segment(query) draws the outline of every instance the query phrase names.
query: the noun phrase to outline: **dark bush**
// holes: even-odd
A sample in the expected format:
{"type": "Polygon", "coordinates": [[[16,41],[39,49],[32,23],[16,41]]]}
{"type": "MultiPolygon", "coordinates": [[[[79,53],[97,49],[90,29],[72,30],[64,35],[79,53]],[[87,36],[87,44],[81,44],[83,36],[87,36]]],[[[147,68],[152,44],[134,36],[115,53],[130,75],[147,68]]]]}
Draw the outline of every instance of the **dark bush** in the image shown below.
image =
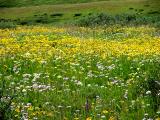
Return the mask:
{"type": "Polygon", "coordinates": [[[78,26],[93,26],[98,25],[111,24],[113,20],[114,22],[114,19],[110,16],[104,13],[98,13],[100,14],[95,14],[89,15],[85,17],[79,19],[76,23],[78,26]]]}
{"type": "Polygon", "coordinates": [[[92,15],[92,13],[88,13],[88,15],[92,15]]]}
{"type": "Polygon", "coordinates": [[[20,25],[28,25],[28,22],[26,21],[22,21],[21,20],[20,25]]]}
{"type": "Polygon", "coordinates": [[[82,15],[81,13],[76,13],[75,12],[74,17],[78,17],[82,15]]]}
{"type": "Polygon", "coordinates": [[[124,25],[135,25],[133,26],[140,25],[159,25],[158,22],[159,20],[160,22],[160,16],[146,16],[144,15],[142,16],[134,14],[122,14],[113,16],[103,13],[98,13],[96,14],[88,15],[84,17],[79,18],[75,23],[76,25],[81,26],[94,26],[101,25],[99,26],[108,25],[106,26],[115,24],[124,25]]]}
{"type": "Polygon", "coordinates": [[[148,12],[148,14],[160,14],[160,12],[158,11],[152,11],[148,12]]]}
{"type": "Polygon", "coordinates": [[[145,10],[143,9],[139,9],[139,12],[143,12],[145,10]]]}
{"type": "Polygon", "coordinates": [[[43,16],[47,16],[47,13],[44,13],[43,16]]]}
{"type": "Polygon", "coordinates": [[[50,16],[55,17],[62,17],[63,15],[63,13],[53,13],[55,14],[51,14],[50,16]]]}
{"type": "Polygon", "coordinates": [[[129,10],[133,10],[135,8],[130,7],[132,8],[129,8],[129,10]]]}

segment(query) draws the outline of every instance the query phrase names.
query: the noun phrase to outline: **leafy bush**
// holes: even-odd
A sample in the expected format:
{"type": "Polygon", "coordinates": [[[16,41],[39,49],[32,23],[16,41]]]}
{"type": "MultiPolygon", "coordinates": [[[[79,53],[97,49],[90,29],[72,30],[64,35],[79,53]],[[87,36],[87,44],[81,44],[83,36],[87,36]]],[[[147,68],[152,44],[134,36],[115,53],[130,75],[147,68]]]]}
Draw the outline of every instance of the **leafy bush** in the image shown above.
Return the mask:
{"type": "Polygon", "coordinates": [[[51,14],[50,16],[55,17],[61,17],[65,14],[61,13],[53,13],[55,14],[51,14]]]}
{"type": "Polygon", "coordinates": [[[121,25],[148,25],[146,24],[151,25],[157,25],[158,21],[160,21],[160,16],[142,16],[134,14],[123,14],[112,16],[105,13],[95,13],[97,14],[92,14],[79,19],[75,22],[76,25],[81,26],[94,26],[101,25],[99,26],[108,25],[118,24],[121,25]]]}
{"type": "Polygon", "coordinates": [[[81,13],[76,13],[75,12],[74,17],[78,17],[82,15],[81,13]]]}
{"type": "Polygon", "coordinates": [[[114,19],[110,16],[104,13],[98,13],[100,14],[96,13],[98,14],[94,14],[81,18],[77,21],[76,20],[76,25],[81,26],[92,26],[99,25],[110,24],[113,20],[114,19]]]}
{"type": "Polygon", "coordinates": [[[9,22],[1,21],[0,24],[0,29],[12,28],[16,28],[16,24],[12,22],[8,21],[9,22]]]}

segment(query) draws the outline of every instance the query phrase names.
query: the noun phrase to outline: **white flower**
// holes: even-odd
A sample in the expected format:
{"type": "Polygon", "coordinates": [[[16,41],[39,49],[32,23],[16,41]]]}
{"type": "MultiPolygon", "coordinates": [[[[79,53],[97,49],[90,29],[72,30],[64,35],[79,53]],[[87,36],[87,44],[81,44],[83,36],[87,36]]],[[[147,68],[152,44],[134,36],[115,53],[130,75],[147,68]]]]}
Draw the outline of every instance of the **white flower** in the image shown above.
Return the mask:
{"type": "Polygon", "coordinates": [[[69,78],[68,77],[64,77],[63,80],[68,80],[69,78]]]}
{"type": "Polygon", "coordinates": [[[151,118],[147,119],[150,120],[154,120],[151,118]]]}
{"type": "Polygon", "coordinates": [[[46,64],[48,62],[44,60],[43,61],[42,59],[41,64],[46,64]]]}
{"type": "Polygon", "coordinates": [[[34,73],[34,79],[36,79],[40,78],[40,75],[42,74],[38,73],[34,73]]]}
{"type": "Polygon", "coordinates": [[[22,92],[26,92],[26,89],[23,89],[22,92]]]}
{"type": "Polygon", "coordinates": [[[99,86],[102,88],[104,88],[104,86],[99,86]]]}
{"type": "Polygon", "coordinates": [[[71,108],[71,106],[67,106],[66,108],[71,108]]]}
{"type": "Polygon", "coordinates": [[[145,113],[144,116],[148,116],[148,113],[145,113]]]}
{"type": "Polygon", "coordinates": [[[109,68],[107,69],[111,70],[115,68],[115,65],[113,64],[107,67],[109,68]]]}
{"type": "Polygon", "coordinates": [[[64,106],[59,105],[58,108],[62,108],[64,106]]]}
{"type": "Polygon", "coordinates": [[[23,76],[22,74],[23,78],[28,78],[32,76],[31,74],[23,74],[23,76]]]}
{"type": "Polygon", "coordinates": [[[38,84],[36,83],[32,85],[32,88],[37,89],[38,88],[38,84]]]}
{"type": "Polygon", "coordinates": [[[152,93],[150,92],[152,91],[147,91],[146,93],[147,95],[152,93]]]}
{"type": "Polygon", "coordinates": [[[27,106],[31,106],[32,104],[31,103],[27,103],[27,106]]]}
{"type": "Polygon", "coordinates": [[[160,114],[160,111],[155,112],[158,114],[160,114]]]}
{"type": "Polygon", "coordinates": [[[101,117],[102,119],[106,118],[106,116],[102,115],[101,117]]]}
{"type": "Polygon", "coordinates": [[[124,99],[125,97],[127,100],[128,96],[128,90],[126,90],[124,95],[124,99]]]}
{"type": "Polygon", "coordinates": [[[60,75],[57,76],[58,80],[59,79],[63,77],[60,75]]]}
{"type": "Polygon", "coordinates": [[[30,57],[31,54],[28,52],[25,54],[24,53],[25,57],[30,57]]]}
{"type": "Polygon", "coordinates": [[[81,81],[77,81],[76,84],[79,86],[83,86],[83,83],[81,81]]]}

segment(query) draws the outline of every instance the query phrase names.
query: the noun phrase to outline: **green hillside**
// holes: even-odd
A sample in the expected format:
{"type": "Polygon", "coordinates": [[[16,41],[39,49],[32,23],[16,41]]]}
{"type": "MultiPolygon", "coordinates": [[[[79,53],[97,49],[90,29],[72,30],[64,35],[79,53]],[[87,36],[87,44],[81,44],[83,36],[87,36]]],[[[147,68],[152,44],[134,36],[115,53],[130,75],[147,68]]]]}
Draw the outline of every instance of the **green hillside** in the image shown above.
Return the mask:
{"type": "Polygon", "coordinates": [[[74,21],[78,19],[83,18],[89,15],[97,13],[102,13],[102,12],[112,16],[122,14],[134,14],[139,17],[144,16],[159,16],[160,14],[160,10],[159,5],[160,7],[160,1],[158,0],[110,0],[106,1],[96,0],[48,0],[25,0],[19,1],[21,0],[15,0],[17,1],[7,2],[9,3],[15,6],[23,6],[25,7],[22,7],[0,8],[0,21],[13,21],[19,24],[24,24],[43,23],[47,23],[45,24],[52,23],[62,23],[72,21],[74,21]],[[70,3],[77,3],[75,4],[68,4],[70,3]],[[12,2],[17,3],[14,5],[12,2]],[[86,3],[80,3],[82,2],[88,2],[86,3]],[[93,1],[97,1],[98,2],[93,2],[93,1]],[[48,5],[45,4],[50,4],[48,5]],[[38,5],[36,6],[33,5],[38,5]]]}
{"type": "Polygon", "coordinates": [[[77,3],[84,3],[89,2],[102,1],[106,1],[104,0],[0,0],[0,7],[15,7],[30,6],[40,5],[49,4],[67,4],[74,3],[72,4],[77,3]]]}

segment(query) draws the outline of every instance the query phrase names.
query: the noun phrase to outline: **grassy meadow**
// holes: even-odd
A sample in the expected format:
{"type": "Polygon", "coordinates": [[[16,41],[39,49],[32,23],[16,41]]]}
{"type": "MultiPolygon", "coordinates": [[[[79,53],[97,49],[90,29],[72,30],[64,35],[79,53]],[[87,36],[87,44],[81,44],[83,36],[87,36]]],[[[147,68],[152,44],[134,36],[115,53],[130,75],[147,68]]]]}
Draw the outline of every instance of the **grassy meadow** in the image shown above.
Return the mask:
{"type": "Polygon", "coordinates": [[[97,0],[69,0],[68,2],[63,0],[56,1],[46,0],[31,0],[17,0],[13,3],[7,4],[5,0],[1,0],[0,5],[0,16],[1,20],[0,25],[0,120],[91,120],[160,120],[160,31],[159,0],[151,0],[109,0],[105,1],[97,0]]]}
{"type": "Polygon", "coordinates": [[[84,120],[95,120],[102,119],[107,120],[128,119],[133,120],[148,119],[150,118],[159,120],[160,114],[159,107],[160,99],[159,95],[160,61],[160,39],[158,35],[160,33],[154,28],[146,27],[141,27],[137,28],[133,27],[115,27],[103,29],[99,28],[92,29],[86,28],[71,28],[67,29],[63,28],[43,27],[19,27],[14,30],[1,30],[0,33],[1,38],[0,51],[1,59],[0,63],[1,93],[1,113],[3,110],[7,119],[32,119],[75,120],[84,120]]]}
{"type": "MultiPolygon", "coordinates": [[[[77,4],[69,4],[70,2],[67,0],[67,4],[60,4],[53,5],[48,1],[52,1],[51,0],[47,0],[45,1],[50,3],[47,5],[48,4],[39,5],[39,3],[37,2],[41,2],[45,3],[44,0],[31,0],[34,2],[38,4],[38,5],[34,6],[33,7],[34,4],[31,6],[23,1],[21,1],[21,3],[22,7],[16,7],[16,5],[15,6],[10,8],[6,7],[4,7],[0,8],[0,21],[10,21],[20,25],[41,24],[52,24],[50,25],[60,24],[73,23],[78,20],[82,18],[91,16],[92,14],[99,13],[103,12],[111,16],[121,15],[125,14],[134,15],[138,18],[142,18],[141,22],[143,17],[148,17],[154,19],[152,20],[156,19],[153,17],[160,15],[160,10],[159,5],[160,7],[160,1],[158,0],[113,0],[101,1],[89,2],[94,0],[90,0],[87,2],[89,3],[79,3],[84,1],[81,0],[80,2],[80,0],[76,2],[72,0],[69,0],[77,4]]],[[[58,2],[63,1],[61,2],[65,3],[64,0],[61,0],[58,2]]],[[[54,3],[56,1],[52,0],[53,4],[54,3]]],[[[19,4],[18,2],[15,2],[15,4],[19,4]]],[[[30,0],[25,0],[26,2],[30,0]]],[[[158,20],[160,21],[160,17],[158,20]]],[[[149,22],[152,21],[151,19],[149,22]]]]}

